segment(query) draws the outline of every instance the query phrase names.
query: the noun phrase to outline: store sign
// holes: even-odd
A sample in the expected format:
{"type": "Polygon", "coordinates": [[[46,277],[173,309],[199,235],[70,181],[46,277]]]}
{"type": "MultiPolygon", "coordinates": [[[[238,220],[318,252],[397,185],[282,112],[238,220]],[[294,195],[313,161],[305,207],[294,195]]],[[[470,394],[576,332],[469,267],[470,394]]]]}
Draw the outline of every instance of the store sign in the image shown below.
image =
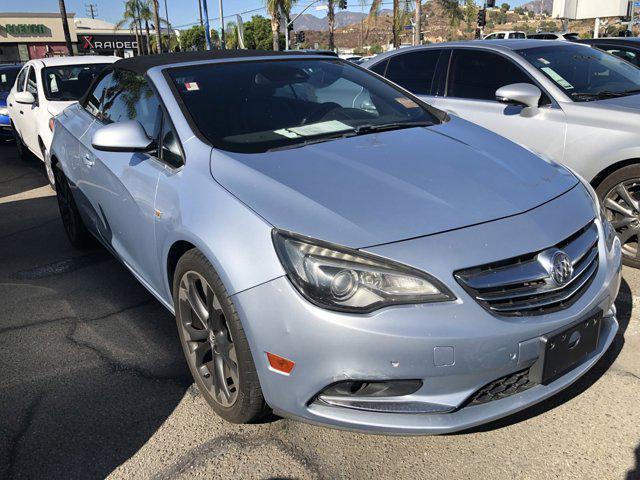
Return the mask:
{"type": "Polygon", "coordinates": [[[7,32],[12,35],[37,35],[48,34],[50,31],[46,25],[42,24],[6,24],[5,28],[7,32]]]}
{"type": "Polygon", "coordinates": [[[132,49],[136,49],[138,44],[133,37],[122,36],[98,35],[85,35],[80,37],[80,49],[88,51],[92,50],[95,51],[110,50],[123,49],[127,50],[132,49]]]}

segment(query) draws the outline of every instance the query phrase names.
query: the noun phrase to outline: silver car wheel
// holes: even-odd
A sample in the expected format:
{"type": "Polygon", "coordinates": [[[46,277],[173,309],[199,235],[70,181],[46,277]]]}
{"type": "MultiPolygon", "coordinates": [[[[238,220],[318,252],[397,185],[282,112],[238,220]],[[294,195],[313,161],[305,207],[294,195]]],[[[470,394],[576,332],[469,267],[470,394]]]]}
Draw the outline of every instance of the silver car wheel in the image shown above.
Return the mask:
{"type": "Polygon", "coordinates": [[[636,178],[619,183],[608,192],[605,197],[603,202],[607,216],[615,230],[621,242],[623,255],[631,260],[637,261],[640,260],[640,250],[639,246],[640,232],[640,178],[636,178]]]}
{"type": "Polygon", "coordinates": [[[239,378],[238,373],[238,362],[234,343],[219,301],[205,278],[195,271],[187,271],[180,280],[179,292],[180,326],[183,340],[186,344],[187,360],[191,365],[192,371],[196,372],[216,403],[224,407],[230,407],[235,404],[238,397],[239,378]]]}

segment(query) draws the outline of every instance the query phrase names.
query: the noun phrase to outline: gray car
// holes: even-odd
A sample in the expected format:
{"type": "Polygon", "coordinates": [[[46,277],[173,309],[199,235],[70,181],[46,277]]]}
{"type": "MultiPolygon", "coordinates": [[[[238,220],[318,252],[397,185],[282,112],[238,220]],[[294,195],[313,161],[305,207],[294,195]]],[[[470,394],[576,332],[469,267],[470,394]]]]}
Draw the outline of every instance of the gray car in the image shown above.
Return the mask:
{"type": "Polygon", "coordinates": [[[220,416],[232,422],[256,422],[269,412],[311,422],[364,431],[402,433],[440,433],[460,430],[513,413],[543,400],[570,385],[594,365],[611,344],[618,329],[614,303],[620,284],[621,246],[589,186],[564,168],[464,120],[445,114],[368,71],[343,60],[313,54],[230,51],[175,54],[122,60],[106,68],[81,101],[55,118],[52,152],[61,217],[71,243],[80,247],[97,237],[174,316],[187,363],[203,396],[220,416]]]}
{"type": "Polygon", "coordinates": [[[363,65],[406,88],[430,104],[478,124],[527,148],[544,157],[567,165],[588,181],[596,190],[622,242],[624,263],[640,269],[640,129],[640,69],[614,56],[588,46],[569,42],[549,42],[542,40],[495,40],[441,44],[412,48],[381,55],[363,65]]]}

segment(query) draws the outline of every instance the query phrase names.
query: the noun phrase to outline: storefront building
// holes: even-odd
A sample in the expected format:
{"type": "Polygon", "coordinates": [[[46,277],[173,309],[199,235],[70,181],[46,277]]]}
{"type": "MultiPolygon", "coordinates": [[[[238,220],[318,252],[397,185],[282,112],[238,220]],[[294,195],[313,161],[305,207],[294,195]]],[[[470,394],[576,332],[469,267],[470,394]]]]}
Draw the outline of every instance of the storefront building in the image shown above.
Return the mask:
{"type": "MultiPolygon", "coordinates": [[[[31,59],[57,55],[64,55],[69,54],[66,46],[61,15],[54,13],[0,13],[0,62],[23,62],[31,59]]],[[[78,41],[75,27],[73,14],[69,14],[69,27],[72,44],[75,45],[78,41]]]]}
{"type": "MultiPolygon", "coordinates": [[[[79,54],[110,55],[114,55],[122,57],[128,57],[136,55],[138,51],[138,40],[135,35],[130,30],[122,29],[116,29],[115,25],[102,20],[89,18],[75,18],[75,24],[78,41],[77,47],[79,54]]],[[[142,41],[146,42],[146,37],[143,32],[142,41]]]]}

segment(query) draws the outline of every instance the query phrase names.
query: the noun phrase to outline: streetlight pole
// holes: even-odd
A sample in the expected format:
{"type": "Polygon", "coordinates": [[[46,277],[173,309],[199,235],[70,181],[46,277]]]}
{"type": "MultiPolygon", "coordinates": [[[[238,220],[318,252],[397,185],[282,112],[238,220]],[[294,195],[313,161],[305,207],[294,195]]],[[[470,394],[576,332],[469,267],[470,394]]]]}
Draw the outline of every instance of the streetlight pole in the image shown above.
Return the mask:
{"type": "Polygon", "coordinates": [[[204,20],[206,48],[207,50],[211,50],[210,26],[209,21],[207,1],[208,0],[202,0],[202,4],[204,17],[204,20]]]}
{"type": "Polygon", "coordinates": [[[295,20],[307,10],[312,6],[317,3],[318,3],[323,0],[313,0],[300,12],[292,19],[291,20],[287,22],[285,20],[285,50],[290,50],[289,41],[289,37],[288,28],[289,26],[294,24],[295,20]]]}

